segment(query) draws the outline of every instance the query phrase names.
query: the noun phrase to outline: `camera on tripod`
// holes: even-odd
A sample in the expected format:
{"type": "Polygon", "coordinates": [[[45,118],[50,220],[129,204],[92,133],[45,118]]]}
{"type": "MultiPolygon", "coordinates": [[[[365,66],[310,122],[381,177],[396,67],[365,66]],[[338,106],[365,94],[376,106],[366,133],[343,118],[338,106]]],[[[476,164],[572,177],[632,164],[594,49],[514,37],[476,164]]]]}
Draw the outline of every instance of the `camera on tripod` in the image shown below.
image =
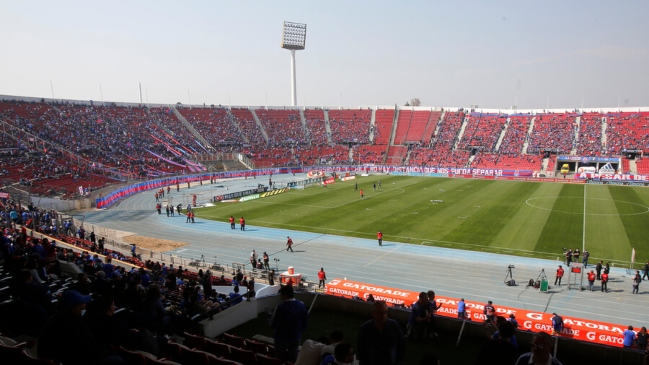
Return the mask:
{"type": "Polygon", "coordinates": [[[509,265],[507,269],[506,270],[507,274],[505,278],[504,283],[508,286],[517,286],[513,277],[512,270],[516,267],[513,265],[509,265]]]}

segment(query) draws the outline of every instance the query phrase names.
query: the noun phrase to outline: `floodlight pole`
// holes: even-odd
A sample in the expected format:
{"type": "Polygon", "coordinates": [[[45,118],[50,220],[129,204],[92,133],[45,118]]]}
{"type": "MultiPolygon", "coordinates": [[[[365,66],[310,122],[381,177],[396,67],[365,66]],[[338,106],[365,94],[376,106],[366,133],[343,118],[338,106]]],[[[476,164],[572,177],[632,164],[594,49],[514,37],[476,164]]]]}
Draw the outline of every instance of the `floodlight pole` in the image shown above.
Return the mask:
{"type": "Polygon", "coordinates": [[[291,87],[292,97],[292,106],[297,106],[297,100],[296,79],[296,62],[295,51],[296,50],[292,49],[290,50],[291,54],[291,81],[292,89],[291,87]]]}
{"type": "Polygon", "coordinates": [[[306,30],[306,24],[289,22],[285,21],[284,23],[282,35],[282,42],[281,47],[291,51],[291,96],[292,106],[297,106],[296,68],[295,50],[305,50],[306,30]]]}

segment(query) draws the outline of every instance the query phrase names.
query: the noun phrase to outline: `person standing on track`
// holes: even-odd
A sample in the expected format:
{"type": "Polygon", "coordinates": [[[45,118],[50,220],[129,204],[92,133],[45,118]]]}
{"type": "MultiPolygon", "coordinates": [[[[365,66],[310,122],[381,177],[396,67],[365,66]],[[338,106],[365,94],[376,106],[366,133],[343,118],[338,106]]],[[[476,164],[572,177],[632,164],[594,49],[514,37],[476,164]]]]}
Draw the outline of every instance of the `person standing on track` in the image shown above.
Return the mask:
{"type": "Polygon", "coordinates": [[[561,285],[561,280],[564,275],[564,270],[561,265],[559,265],[555,276],[555,281],[554,285],[561,285]]]}
{"type": "Polygon", "coordinates": [[[294,252],[292,248],[293,242],[293,241],[288,235],[287,237],[287,241],[286,245],[287,247],[286,251],[288,252],[290,250],[292,252],[294,252]]]}
{"type": "Polygon", "coordinates": [[[324,288],[325,286],[326,274],[323,268],[321,268],[317,275],[318,275],[319,283],[318,289],[319,288],[324,288]]]}
{"type": "Polygon", "coordinates": [[[590,290],[593,291],[594,289],[594,284],[596,277],[594,270],[591,270],[589,274],[588,272],[588,281],[590,290]]]}
{"type": "Polygon", "coordinates": [[[251,267],[254,268],[256,267],[257,257],[258,257],[256,251],[253,249],[250,255],[249,261],[251,262],[251,267]]]}
{"type": "Polygon", "coordinates": [[[266,270],[270,270],[269,265],[269,257],[267,253],[265,252],[263,252],[263,256],[262,256],[264,264],[264,267],[266,270]]]}
{"type": "Polygon", "coordinates": [[[233,216],[232,215],[229,219],[229,222],[231,226],[231,229],[235,230],[235,220],[233,216]]]}
{"type": "Polygon", "coordinates": [[[381,245],[382,247],[382,241],[383,233],[380,231],[378,231],[377,234],[377,239],[380,247],[381,245]]]}
{"type": "Polygon", "coordinates": [[[596,269],[597,278],[595,279],[600,280],[601,280],[601,272],[603,268],[603,261],[599,261],[596,266],[595,271],[596,269]]]}
{"type": "Polygon", "coordinates": [[[242,216],[239,221],[240,225],[240,229],[241,231],[245,231],[245,220],[243,216],[242,216]]]}

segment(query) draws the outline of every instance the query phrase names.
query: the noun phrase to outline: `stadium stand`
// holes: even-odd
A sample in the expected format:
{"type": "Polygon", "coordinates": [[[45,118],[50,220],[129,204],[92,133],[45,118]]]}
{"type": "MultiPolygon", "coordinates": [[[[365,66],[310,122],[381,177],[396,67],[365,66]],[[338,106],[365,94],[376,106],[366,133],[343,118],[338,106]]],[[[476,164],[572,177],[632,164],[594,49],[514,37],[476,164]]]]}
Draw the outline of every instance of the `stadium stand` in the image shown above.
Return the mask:
{"type": "Polygon", "coordinates": [[[243,135],[245,135],[248,141],[249,145],[256,146],[266,146],[267,142],[258,126],[255,121],[254,117],[249,109],[245,108],[232,108],[230,111],[234,119],[234,121],[239,127],[243,135]]]}
{"type": "Polygon", "coordinates": [[[300,144],[306,144],[306,139],[299,112],[295,110],[259,109],[255,110],[261,124],[268,136],[268,143],[272,146],[278,146],[300,144]]]}
{"type": "Polygon", "coordinates": [[[648,160],[644,158],[636,159],[636,163],[637,173],[640,175],[649,175],[649,160],[648,160]]]}
{"type": "Polygon", "coordinates": [[[326,127],[325,119],[323,110],[319,109],[308,109],[304,111],[304,115],[308,137],[307,138],[311,146],[320,146],[329,144],[329,139],[326,127]]]}
{"type": "Polygon", "coordinates": [[[377,109],[375,118],[374,137],[373,141],[375,145],[387,145],[390,140],[395,113],[394,109],[377,109]]]}
{"type": "Polygon", "coordinates": [[[636,150],[645,152],[649,152],[649,112],[640,112],[638,113],[616,113],[606,114],[607,123],[606,134],[606,154],[622,154],[626,150],[636,150]]]}
{"type": "MultiPolygon", "coordinates": [[[[15,185],[30,194],[71,198],[87,195],[97,189],[126,180],[205,171],[198,156],[212,152],[241,153],[254,162],[255,168],[357,163],[420,166],[526,169],[539,170],[541,166],[540,154],[547,151],[553,154],[575,154],[581,156],[616,156],[626,151],[644,151],[649,143],[649,112],[610,112],[515,114],[467,112],[463,110],[432,111],[413,108],[400,108],[395,122],[396,108],[323,109],[294,110],[213,106],[189,107],[179,105],[147,107],[140,105],[82,102],[1,100],[0,105],[0,121],[6,128],[0,140],[2,166],[0,176],[5,185],[15,185]],[[203,146],[204,139],[213,149],[203,146]],[[375,124],[370,124],[374,112],[375,124]]],[[[553,171],[555,160],[549,159],[547,168],[553,171]]],[[[638,172],[645,171],[643,163],[638,163],[638,172]]]]}
{"type": "Polygon", "coordinates": [[[527,132],[530,126],[531,118],[529,115],[513,115],[510,116],[506,131],[501,144],[497,151],[501,154],[515,156],[522,153],[524,145],[527,138],[527,132]]]}
{"type": "Polygon", "coordinates": [[[529,138],[528,153],[540,153],[546,150],[553,150],[559,153],[570,154],[575,143],[576,115],[572,113],[567,113],[563,114],[538,114],[534,119],[534,127],[529,138]]]}
{"type": "Polygon", "coordinates": [[[401,110],[399,114],[394,142],[395,145],[415,143],[425,144],[429,141],[440,116],[440,112],[422,111],[401,110]]]}
{"type": "Polygon", "coordinates": [[[177,108],[180,113],[212,146],[217,147],[222,146],[226,147],[235,146],[242,146],[245,142],[241,132],[232,121],[231,117],[226,109],[221,107],[209,108],[177,108]]]}
{"type": "Polygon", "coordinates": [[[507,118],[505,115],[486,115],[473,113],[467,117],[467,124],[460,142],[458,148],[467,150],[474,147],[478,147],[485,151],[490,152],[494,151],[501,132],[504,129],[507,118]]]}
{"type": "Polygon", "coordinates": [[[331,141],[338,144],[343,143],[350,143],[369,144],[370,127],[372,112],[370,109],[359,109],[355,110],[345,109],[333,109],[328,110],[329,122],[331,130],[331,141]]]}
{"type": "Polygon", "coordinates": [[[602,152],[602,122],[603,116],[598,113],[585,113],[580,117],[579,128],[579,139],[577,145],[577,154],[585,156],[600,156],[602,152]]]}

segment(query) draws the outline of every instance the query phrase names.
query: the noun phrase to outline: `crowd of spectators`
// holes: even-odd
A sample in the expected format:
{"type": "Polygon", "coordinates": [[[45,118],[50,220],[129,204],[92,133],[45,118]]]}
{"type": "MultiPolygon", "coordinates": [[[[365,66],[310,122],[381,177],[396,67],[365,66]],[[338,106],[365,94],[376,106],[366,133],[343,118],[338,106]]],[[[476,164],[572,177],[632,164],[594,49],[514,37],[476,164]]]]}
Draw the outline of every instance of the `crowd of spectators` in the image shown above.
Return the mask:
{"type": "MultiPolygon", "coordinates": [[[[0,332],[13,337],[24,336],[37,337],[39,355],[67,364],[110,363],[121,364],[117,350],[119,346],[159,355],[171,334],[197,331],[198,322],[235,304],[226,294],[220,294],[213,288],[220,285],[230,287],[232,280],[213,277],[209,271],[190,272],[184,268],[148,260],[143,262],[137,255],[130,256],[105,247],[103,237],[98,239],[93,232],[86,234],[82,227],[75,230],[68,221],[59,227],[57,212],[37,208],[32,205],[24,206],[11,200],[3,200],[0,223],[3,228],[0,239],[0,259],[3,264],[2,276],[0,332]],[[76,247],[76,249],[59,247],[53,239],[35,237],[29,234],[26,227],[55,237],[76,247]],[[64,278],[63,273],[76,272],[73,277],[64,278]],[[115,259],[127,264],[115,265],[115,259]],[[75,346],[74,352],[69,349],[70,343],[75,346]],[[86,348],[76,348],[82,343],[86,348]]],[[[243,295],[251,295],[249,286],[243,295]]]]}
{"type": "Polygon", "coordinates": [[[522,153],[524,145],[530,124],[531,118],[530,116],[511,116],[503,139],[498,149],[498,153],[512,156],[516,156],[522,153]]]}
{"type": "Polygon", "coordinates": [[[532,131],[528,138],[528,144],[527,153],[540,153],[546,150],[553,150],[560,153],[569,154],[576,143],[575,136],[575,131],[577,127],[576,114],[568,113],[562,114],[538,114],[533,118],[534,126],[532,131]]]}
{"type": "MultiPolygon", "coordinates": [[[[594,156],[616,154],[626,150],[641,149],[648,144],[649,113],[544,113],[533,115],[482,114],[463,110],[441,112],[400,110],[396,128],[393,124],[395,110],[379,109],[374,112],[375,124],[371,123],[373,112],[370,108],[361,109],[304,110],[304,120],[297,109],[269,109],[227,108],[220,106],[186,108],[177,105],[178,112],[216,149],[208,152],[242,153],[254,161],[256,167],[278,167],[308,165],[358,163],[407,165],[411,166],[540,168],[538,154],[548,150],[558,153],[570,153],[576,146],[578,155],[594,156]],[[393,130],[396,130],[393,145],[387,147],[393,130]],[[410,154],[403,154],[406,146],[410,154]]],[[[111,183],[109,177],[144,177],[201,170],[201,166],[191,162],[193,157],[208,151],[176,116],[172,108],[129,105],[59,102],[54,103],[9,101],[0,101],[0,117],[24,133],[15,140],[4,133],[0,142],[2,166],[0,173],[5,179],[28,187],[44,180],[36,190],[30,192],[39,194],[76,193],[75,185],[90,190],[111,183]]]]}
{"type": "Polygon", "coordinates": [[[233,118],[233,122],[238,125],[242,133],[248,141],[248,146],[257,146],[257,148],[264,148],[267,146],[268,142],[257,125],[252,112],[246,108],[231,108],[230,112],[231,112],[233,118]]]}
{"type": "MultiPolygon", "coordinates": [[[[180,113],[198,132],[204,138],[215,148],[234,146],[241,146],[246,142],[237,124],[232,122],[233,118],[228,112],[227,108],[220,107],[200,108],[177,108],[180,113]]],[[[231,151],[221,151],[225,153],[231,151]]]]}
{"type": "Polygon", "coordinates": [[[457,112],[446,112],[444,115],[444,119],[433,139],[431,146],[436,152],[449,152],[453,150],[456,142],[458,141],[461,124],[464,122],[465,115],[464,111],[459,111],[457,112]]]}
{"type": "Polygon", "coordinates": [[[306,127],[307,135],[307,140],[311,146],[320,146],[329,145],[330,141],[325,122],[324,113],[322,109],[308,109],[304,111],[304,115],[306,127]]]}
{"type": "Polygon", "coordinates": [[[472,114],[467,117],[467,123],[461,140],[458,146],[459,149],[468,149],[472,147],[478,146],[482,147],[484,151],[491,151],[495,150],[496,144],[500,136],[502,131],[505,127],[507,119],[505,115],[494,115],[472,114]]]}
{"type": "Polygon", "coordinates": [[[257,109],[255,112],[263,129],[264,129],[268,137],[268,144],[271,146],[280,146],[306,144],[306,135],[304,130],[299,112],[294,110],[257,109]]]}
{"type": "Polygon", "coordinates": [[[642,112],[638,113],[622,113],[606,114],[607,123],[606,132],[606,145],[605,154],[623,154],[625,150],[634,150],[647,151],[649,144],[649,112],[642,112]]]}
{"type": "Polygon", "coordinates": [[[581,156],[600,156],[602,153],[602,116],[599,114],[589,113],[581,114],[579,125],[579,137],[577,145],[577,154],[581,156]]]}
{"type": "Polygon", "coordinates": [[[371,126],[371,121],[372,111],[368,109],[349,110],[345,109],[331,109],[327,111],[328,115],[331,132],[331,141],[337,144],[347,143],[351,142],[364,145],[370,143],[369,136],[374,131],[374,140],[377,141],[377,130],[371,126]]]}
{"type": "Polygon", "coordinates": [[[47,104],[39,110],[45,110],[36,118],[31,117],[27,119],[18,114],[8,115],[6,119],[16,127],[51,143],[58,149],[65,149],[84,159],[83,166],[77,167],[85,169],[93,168],[99,170],[114,169],[127,176],[137,176],[141,177],[185,170],[183,156],[202,149],[192,137],[172,121],[174,117],[169,109],[159,109],[152,113],[147,108],[140,106],[128,106],[66,103],[47,104]]]}

